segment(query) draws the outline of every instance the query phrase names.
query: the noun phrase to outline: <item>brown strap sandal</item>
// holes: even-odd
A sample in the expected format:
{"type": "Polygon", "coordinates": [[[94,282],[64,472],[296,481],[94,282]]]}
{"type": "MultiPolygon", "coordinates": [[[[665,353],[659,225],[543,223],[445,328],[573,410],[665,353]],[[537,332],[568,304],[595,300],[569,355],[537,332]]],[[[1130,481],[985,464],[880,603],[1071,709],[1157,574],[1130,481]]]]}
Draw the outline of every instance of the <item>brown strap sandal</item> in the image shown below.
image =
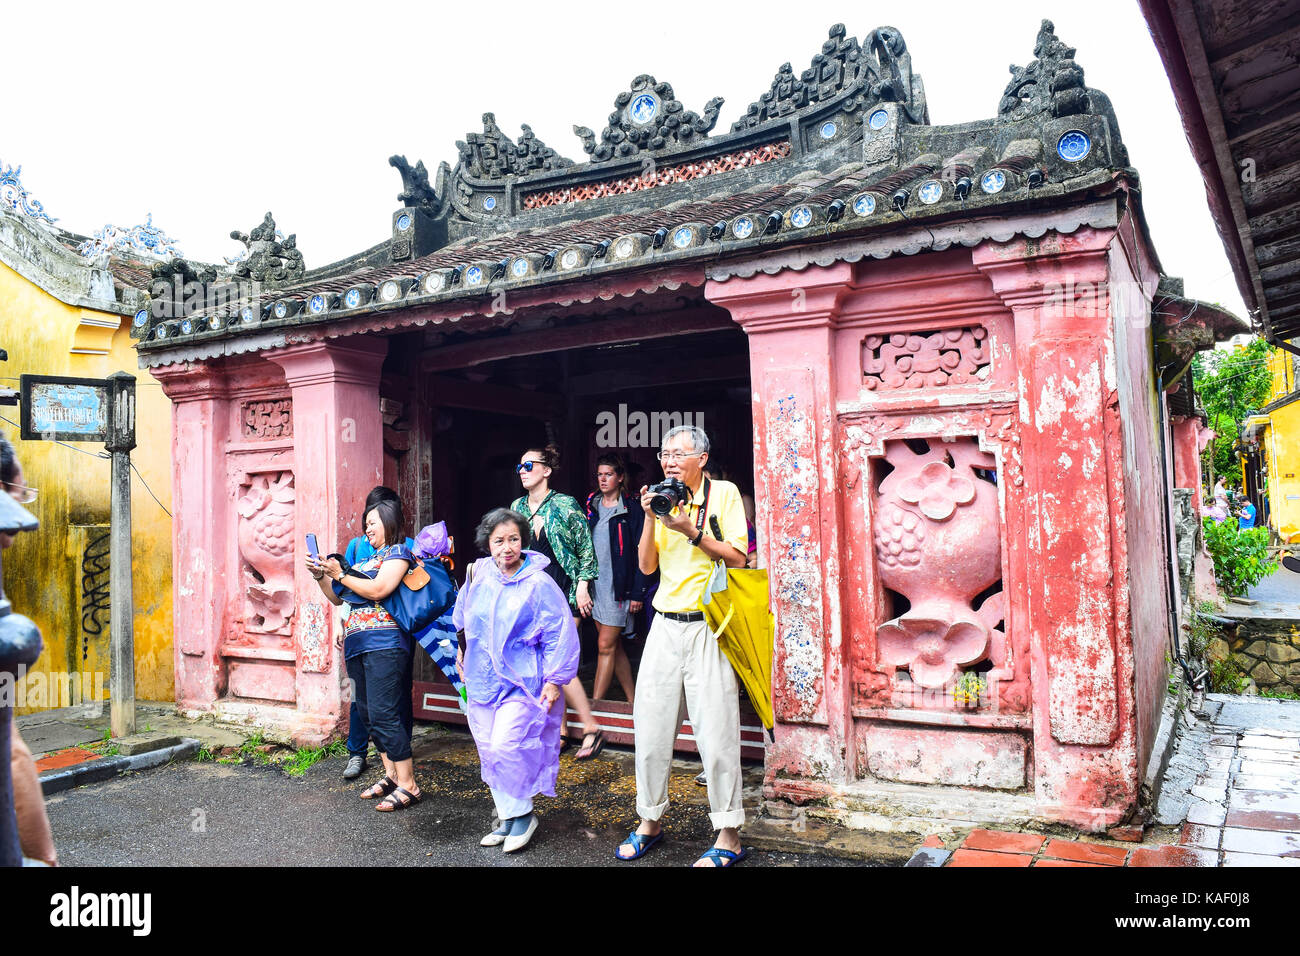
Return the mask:
{"type": "Polygon", "coordinates": [[[381,812],[391,812],[407,808],[419,803],[422,798],[422,794],[414,794],[398,785],[394,791],[386,796],[376,805],[375,810],[381,812]],[[404,795],[406,799],[399,799],[398,794],[404,795]]]}
{"type": "Polygon", "coordinates": [[[399,787],[397,782],[390,777],[385,776],[382,780],[376,783],[366,790],[360,795],[360,799],[374,799],[386,797],[399,787]]]}

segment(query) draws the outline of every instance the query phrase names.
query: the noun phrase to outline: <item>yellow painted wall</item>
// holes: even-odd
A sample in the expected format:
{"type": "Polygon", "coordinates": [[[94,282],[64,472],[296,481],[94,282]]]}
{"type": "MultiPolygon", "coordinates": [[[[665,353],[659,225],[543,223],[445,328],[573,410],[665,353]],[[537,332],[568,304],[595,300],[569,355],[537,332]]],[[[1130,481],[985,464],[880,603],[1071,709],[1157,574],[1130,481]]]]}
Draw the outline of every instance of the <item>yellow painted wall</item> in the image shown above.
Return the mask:
{"type": "Polygon", "coordinates": [[[1300,540],[1300,490],[1300,399],[1275,409],[1269,415],[1270,423],[1262,435],[1267,453],[1269,477],[1269,500],[1272,513],[1270,524],[1284,540],[1300,540]]]}
{"type": "MultiPolygon", "coordinates": [[[[17,389],[20,373],[100,378],[121,370],[137,376],[137,445],[131,459],[162,505],[155,502],[136,475],[132,482],[132,537],[136,698],[167,701],[174,697],[171,589],[171,520],[162,508],[170,509],[171,405],[147,371],[139,369],[128,331],[130,318],[67,305],[0,263],[0,347],[8,350],[9,362],[0,364],[3,385],[17,389]]],[[[18,407],[0,407],[0,427],[14,445],[28,486],[38,489],[38,500],[27,507],[42,521],[40,531],[21,535],[3,555],[5,592],[16,611],[32,618],[41,630],[46,648],[27,678],[25,714],[65,703],[51,699],[56,674],[90,674],[83,683],[92,690],[97,673],[107,696],[109,632],[105,613],[101,635],[89,636],[81,628],[82,552],[94,534],[86,529],[109,525],[109,460],[97,457],[104,445],[74,442],[72,448],[45,441],[20,441],[18,407]]]]}

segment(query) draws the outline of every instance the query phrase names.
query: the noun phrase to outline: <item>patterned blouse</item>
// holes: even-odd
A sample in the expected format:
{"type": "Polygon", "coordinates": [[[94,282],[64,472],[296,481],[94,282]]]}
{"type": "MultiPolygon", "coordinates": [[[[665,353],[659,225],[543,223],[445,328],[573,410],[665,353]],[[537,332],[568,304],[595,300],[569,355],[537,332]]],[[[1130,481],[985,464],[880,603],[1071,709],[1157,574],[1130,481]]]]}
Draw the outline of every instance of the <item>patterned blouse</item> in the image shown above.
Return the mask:
{"type": "MultiPolygon", "coordinates": [[[[577,582],[584,580],[594,582],[600,576],[589,524],[585,513],[575,498],[551,490],[543,500],[536,513],[541,515],[546,538],[561,567],[570,580],[567,597],[570,605],[576,607],[577,582]]],[[[529,508],[527,494],[513,501],[511,508],[527,518],[531,526],[535,513],[529,508]]]]}

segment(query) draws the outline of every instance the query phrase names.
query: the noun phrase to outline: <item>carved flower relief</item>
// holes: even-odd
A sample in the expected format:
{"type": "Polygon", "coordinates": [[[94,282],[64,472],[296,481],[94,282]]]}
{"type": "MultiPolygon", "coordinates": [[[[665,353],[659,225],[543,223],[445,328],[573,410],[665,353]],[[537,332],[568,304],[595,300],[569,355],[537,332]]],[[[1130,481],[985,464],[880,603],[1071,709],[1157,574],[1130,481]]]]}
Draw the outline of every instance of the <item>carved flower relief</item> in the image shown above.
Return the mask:
{"type": "Polygon", "coordinates": [[[959,668],[973,664],[984,658],[990,636],[985,628],[973,620],[958,620],[952,623],[932,618],[904,616],[880,625],[876,636],[879,658],[882,664],[896,668],[907,668],[913,680],[923,687],[935,688],[944,686],[955,676],[959,668]]]}
{"type": "Polygon", "coordinates": [[[973,481],[956,473],[945,461],[933,461],[924,466],[918,474],[903,481],[897,489],[897,495],[903,501],[918,505],[925,516],[936,521],[946,520],[952,516],[958,506],[971,503],[975,497],[975,487],[973,481]]]}

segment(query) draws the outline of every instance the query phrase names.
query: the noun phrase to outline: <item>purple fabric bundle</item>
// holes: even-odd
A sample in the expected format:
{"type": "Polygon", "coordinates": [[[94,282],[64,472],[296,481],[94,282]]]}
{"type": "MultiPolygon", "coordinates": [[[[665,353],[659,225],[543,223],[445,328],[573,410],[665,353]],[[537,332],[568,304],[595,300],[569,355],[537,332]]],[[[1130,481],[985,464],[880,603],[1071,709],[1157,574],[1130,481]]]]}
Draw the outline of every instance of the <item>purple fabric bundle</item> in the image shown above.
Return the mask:
{"type": "Polygon", "coordinates": [[[421,529],[415,539],[413,551],[417,557],[425,559],[435,559],[443,555],[450,554],[451,550],[450,542],[445,523],[441,521],[421,529]]]}

